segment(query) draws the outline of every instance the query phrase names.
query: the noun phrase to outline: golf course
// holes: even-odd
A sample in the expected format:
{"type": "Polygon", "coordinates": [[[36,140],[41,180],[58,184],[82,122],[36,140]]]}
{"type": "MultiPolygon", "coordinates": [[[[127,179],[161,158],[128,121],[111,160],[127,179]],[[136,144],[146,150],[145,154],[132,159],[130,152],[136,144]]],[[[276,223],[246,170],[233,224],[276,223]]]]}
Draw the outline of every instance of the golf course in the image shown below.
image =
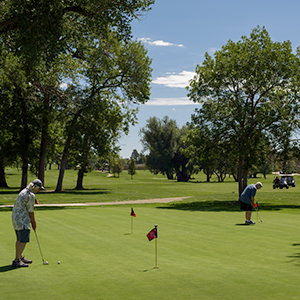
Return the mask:
{"type": "MultiPolygon", "coordinates": [[[[205,182],[205,175],[201,173],[188,182],[171,181],[161,175],[153,175],[149,171],[139,170],[133,178],[124,171],[117,177],[107,177],[107,173],[92,171],[83,179],[84,190],[75,190],[77,174],[74,170],[66,170],[62,193],[54,193],[59,170],[46,171],[44,185],[46,190],[35,194],[40,204],[75,204],[70,206],[36,206],[35,215],[40,248],[32,230],[30,243],[25,247],[25,257],[34,261],[28,268],[11,269],[11,264],[15,254],[15,235],[11,221],[11,206],[17,197],[21,180],[21,171],[11,169],[6,172],[9,189],[0,189],[0,299],[89,299],[113,300],[126,299],[150,300],[155,299],[169,300],[180,299],[235,299],[239,300],[248,299],[299,299],[300,289],[300,203],[299,190],[300,178],[295,178],[297,186],[281,190],[272,188],[273,175],[267,175],[266,179],[260,174],[255,178],[249,178],[248,183],[262,182],[263,188],[257,191],[258,215],[254,210],[252,218],[256,225],[244,225],[245,217],[238,204],[238,185],[233,178],[227,176],[224,182],[218,182],[214,176],[209,183],[205,182]],[[174,198],[188,197],[181,201],[162,203],[158,200],[153,203],[141,204],[137,200],[174,198]],[[147,233],[157,225],[158,238],[151,241],[147,239],[147,233]],[[136,200],[135,204],[119,204],[131,200],[136,200]],[[79,206],[75,203],[90,203],[89,206],[79,206]],[[130,216],[132,207],[137,217],[130,216]],[[50,264],[44,266],[43,259],[50,264]]],[[[27,182],[36,178],[31,175],[27,182]]]]}

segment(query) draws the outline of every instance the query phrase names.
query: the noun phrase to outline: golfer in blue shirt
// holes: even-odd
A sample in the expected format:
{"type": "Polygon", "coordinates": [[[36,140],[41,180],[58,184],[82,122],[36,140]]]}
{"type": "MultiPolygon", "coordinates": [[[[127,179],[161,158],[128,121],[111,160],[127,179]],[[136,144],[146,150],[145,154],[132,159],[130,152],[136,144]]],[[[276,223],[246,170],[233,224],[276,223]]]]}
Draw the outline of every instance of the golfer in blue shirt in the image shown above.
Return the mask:
{"type": "Polygon", "coordinates": [[[255,204],[254,201],[257,189],[261,189],[263,185],[262,184],[261,182],[257,182],[256,184],[252,184],[248,185],[242,193],[240,197],[240,204],[241,210],[245,211],[245,215],[246,219],[245,224],[250,225],[250,224],[254,224],[256,223],[251,220],[252,210],[255,204]]]}

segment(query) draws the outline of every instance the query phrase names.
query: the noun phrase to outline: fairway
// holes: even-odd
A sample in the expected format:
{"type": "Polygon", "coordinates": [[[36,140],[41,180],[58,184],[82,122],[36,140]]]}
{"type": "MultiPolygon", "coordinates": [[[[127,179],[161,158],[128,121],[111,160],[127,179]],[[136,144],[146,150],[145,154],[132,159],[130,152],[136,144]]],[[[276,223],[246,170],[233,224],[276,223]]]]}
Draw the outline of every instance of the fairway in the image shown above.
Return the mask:
{"type": "MultiPolygon", "coordinates": [[[[243,226],[244,214],[239,211],[206,211],[168,204],[133,205],[137,217],[134,220],[134,232],[130,235],[131,227],[130,206],[117,206],[70,208],[40,208],[36,210],[37,232],[45,260],[50,261],[48,266],[43,265],[34,233],[25,251],[26,256],[35,262],[28,268],[11,270],[9,266],[14,257],[15,236],[11,223],[11,210],[0,210],[0,253],[0,299],[18,299],[21,294],[24,299],[105,299],[237,299],[299,299],[300,243],[299,229],[300,218],[298,209],[286,209],[275,211],[261,211],[260,215],[264,222],[251,226],[243,226]],[[158,224],[158,269],[154,269],[155,240],[148,241],[146,234],[153,228],[154,224],[158,224]],[[62,261],[59,266],[56,261],[62,261]]],[[[256,221],[255,213],[252,219],[256,221]]]]}

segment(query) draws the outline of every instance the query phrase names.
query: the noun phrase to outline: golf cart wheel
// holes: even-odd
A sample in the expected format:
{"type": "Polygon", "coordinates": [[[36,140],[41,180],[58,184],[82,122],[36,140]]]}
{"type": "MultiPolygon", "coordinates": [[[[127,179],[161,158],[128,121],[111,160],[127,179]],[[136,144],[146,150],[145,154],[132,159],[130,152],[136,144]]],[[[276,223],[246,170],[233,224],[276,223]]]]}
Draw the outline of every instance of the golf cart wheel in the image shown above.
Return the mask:
{"type": "Polygon", "coordinates": [[[286,186],[286,189],[290,188],[288,187],[290,186],[286,186]]]}

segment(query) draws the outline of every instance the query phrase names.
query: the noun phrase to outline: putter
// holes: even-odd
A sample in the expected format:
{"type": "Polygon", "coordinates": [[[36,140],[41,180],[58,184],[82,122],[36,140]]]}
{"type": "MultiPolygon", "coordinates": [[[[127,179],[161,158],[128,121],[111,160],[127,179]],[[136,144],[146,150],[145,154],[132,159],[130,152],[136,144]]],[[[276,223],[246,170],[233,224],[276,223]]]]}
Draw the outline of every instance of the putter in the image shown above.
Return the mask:
{"type": "Polygon", "coordinates": [[[262,222],[264,221],[260,218],[257,207],[256,210],[258,219],[259,217],[260,222],[262,222]]]}
{"type": "Polygon", "coordinates": [[[36,231],[37,230],[34,230],[36,238],[40,252],[43,263],[44,264],[46,265],[47,264],[44,260],[42,252],[38,238],[36,231]]]}

